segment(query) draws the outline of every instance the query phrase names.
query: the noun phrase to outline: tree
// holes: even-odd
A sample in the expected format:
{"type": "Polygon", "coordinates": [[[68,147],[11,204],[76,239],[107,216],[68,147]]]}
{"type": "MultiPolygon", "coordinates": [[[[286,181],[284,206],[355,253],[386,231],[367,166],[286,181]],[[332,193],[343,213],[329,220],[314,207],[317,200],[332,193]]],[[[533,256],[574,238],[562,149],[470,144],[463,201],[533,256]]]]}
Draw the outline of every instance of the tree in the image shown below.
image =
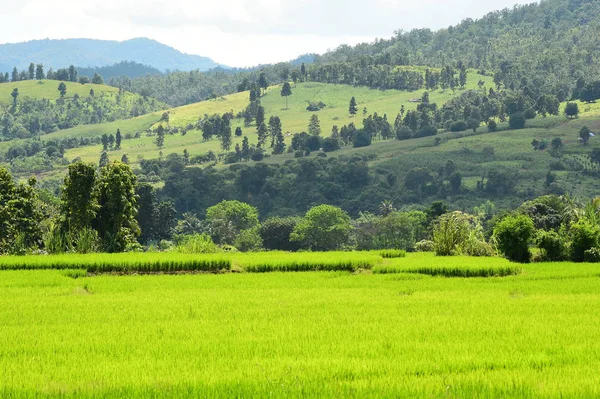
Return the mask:
{"type": "Polygon", "coordinates": [[[565,107],[565,111],[564,112],[566,116],[570,119],[573,119],[578,117],[579,113],[579,108],[577,103],[568,102],[565,107]]]}
{"type": "Polygon", "coordinates": [[[268,80],[267,82],[266,74],[263,72],[261,72],[259,76],[258,84],[261,89],[263,90],[263,94],[265,93],[267,88],[268,88],[268,80]]]}
{"type": "Polygon", "coordinates": [[[349,106],[349,114],[352,116],[356,115],[358,111],[357,104],[355,97],[353,96],[350,101],[349,106]]]}
{"type": "Polygon", "coordinates": [[[62,188],[60,210],[60,222],[62,232],[73,234],[91,228],[92,222],[95,218],[99,208],[97,196],[97,174],[94,164],[79,162],[69,165],[67,173],[62,188]]]}
{"type": "Polygon", "coordinates": [[[288,108],[288,98],[291,94],[292,95],[291,87],[289,83],[290,82],[285,82],[283,85],[281,92],[281,96],[285,97],[286,101],[286,111],[288,108]]]}
{"type": "Polygon", "coordinates": [[[579,134],[579,138],[583,145],[588,145],[590,137],[591,137],[591,133],[590,129],[586,126],[583,126],[580,130],[579,134]]]}
{"type": "Polygon", "coordinates": [[[18,88],[14,88],[11,93],[11,95],[13,98],[13,110],[16,110],[18,98],[19,96],[19,92],[18,88]]]}
{"type": "Polygon", "coordinates": [[[161,148],[164,146],[165,132],[165,130],[161,123],[156,130],[156,137],[155,142],[158,147],[161,148]]]}
{"type": "Polygon", "coordinates": [[[521,112],[517,112],[509,116],[509,127],[512,129],[520,129],[524,128],[526,123],[526,119],[523,113],[521,112]]]}
{"type": "Polygon", "coordinates": [[[71,65],[68,70],[68,80],[71,82],[76,82],[77,80],[77,71],[73,65],[71,65]]]}
{"type": "Polygon", "coordinates": [[[30,63],[28,70],[28,76],[29,80],[33,80],[35,77],[35,65],[34,63],[30,63]]]}
{"type": "Polygon", "coordinates": [[[110,161],[106,151],[103,151],[100,158],[99,163],[99,167],[102,168],[108,165],[110,161]]]}
{"type": "Polygon", "coordinates": [[[258,138],[258,146],[262,148],[264,145],[266,141],[268,133],[268,129],[265,123],[263,122],[258,128],[257,132],[258,138]]]}
{"type": "Polygon", "coordinates": [[[273,148],[274,147],[276,138],[280,135],[283,137],[282,132],[282,126],[280,118],[277,116],[271,116],[269,120],[269,131],[271,138],[271,148],[273,148]]]}
{"type": "Polygon", "coordinates": [[[155,238],[156,212],[156,202],[157,202],[155,189],[149,183],[142,183],[137,185],[135,189],[137,198],[138,211],[136,215],[136,219],[140,229],[139,242],[143,244],[155,238]]]}
{"type": "Polygon", "coordinates": [[[123,154],[121,158],[121,162],[127,165],[131,164],[130,163],[129,159],[127,155],[128,154],[123,154]]]}
{"type": "Polygon", "coordinates": [[[95,92],[93,88],[91,90],[90,88],[89,96],[93,98],[95,96],[95,92]]]}
{"type": "Polygon", "coordinates": [[[241,137],[243,134],[242,128],[238,126],[237,128],[236,126],[235,132],[235,136],[237,137],[241,137]]]}
{"type": "Polygon", "coordinates": [[[115,137],[115,148],[118,150],[120,150],[121,146],[122,136],[120,130],[121,129],[117,129],[117,131],[115,137]]]}
{"type": "Polygon", "coordinates": [[[209,226],[210,233],[216,243],[233,245],[236,237],[239,233],[245,230],[253,229],[259,226],[258,213],[257,209],[250,205],[239,201],[223,201],[207,209],[206,214],[206,220],[209,226]]]}
{"type": "Polygon", "coordinates": [[[224,121],[222,128],[220,139],[221,139],[221,147],[224,151],[228,153],[231,148],[232,142],[232,136],[231,127],[228,120],[226,122],[224,121]]]}
{"type": "Polygon", "coordinates": [[[306,67],[304,63],[302,63],[301,66],[300,71],[302,78],[303,81],[305,81],[307,76],[307,71],[306,67]]]}
{"type": "Polygon", "coordinates": [[[271,250],[290,251],[296,251],[300,249],[299,244],[290,240],[290,237],[293,231],[300,219],[293,217],[272,217],[263,222],[260,228],[260,233],[265,249],[271,250]]]}
{"type": "Polygon", "coordinates": [[[94,75],[91,81],[94,84],[104,84],[104,80],[103,80],[102,76],[97,73],[94,73],[94,75]]]}
{"type": "Polygon", "coordinates": [[[64,97],[66,95],[67,91],[67,87],[65,83],[63,82],[61,82],[58,87],[58,91],[59,91],[61,97],[64,97]]]}
{"type": "Polygon", "coordinates": [[[135,218],[138,212],[137,197],[135,190],[136,178],[128,165],[116,161],[108,164],[101,169],[98,187],[98,203],[100,208],[94,221],[95,228],[103,242],[105,252],[124,252],[132,245],[136,243],[136,239],[140,233],[139,225],[135,218]]]}
{"type": "Polygon", "coordinates": [[[283,154],[285,151],[286,146],[285,142],[284,137],[281,131],[279,131],[276,136],[275,141],[275,143],[273,149],[273,154],[277,155],[278,154],[283,154]]]}
{"type": "Polygon", "coordinates": [[[35,79],[39,80],[43,80],[45,77],[43,66],[42,64],[37,64],[36,69],[35,75],[35,79]]]}
{"type": "Polygon", "coordinates": [[[250,150],[249,141],[247,136],[244,136],[242,143],[241,152],[241,159],[247,161],[250,157],[250,150]]]}
{"type": "Polygon", "coordinates": [[[112,149],[113,149],[115,141],[115,136],[112,134],[111,133],[108,137],[108,144],[111,150],[112,149]]]}
{"type": "Polygon", "coordinates": [[[12,73],[11,80],[12,82],[16,82],[19,81],[19,75],[18,71],[16,67],[14,67],[12,73]]]}
{"type": "Polygon", "coordinates": [[[256,126],[258,127],[265,122],[265,111],[264,107],[260,106],[257,109],[256,117],[255,118],[256,122],[256,126]]]}
{"type": "Polygon", "coordinates": [[[103,151],[107,151],[108,149],[109,143],[109,139],[107,134],[103,134],[101,137],[101,142],[103,147],[103,151]]]}
{"type": "Polygon", "coordinates": [[[460,69],[459,78],[460,87],[464,89],[466,85],[467,81],[467,71],[465,67],[464,67],[460,69]]]}
{"type": "Polygon", "coordinates": [[[348,243],[349,238],[352,228],[350,218],[346,212],[339,208],[331,205],[322,205],[311,208],[304,217],[295,227],[290,237],[292,242],[299,242],[303,248],[318,251],[329,251],[338,250],[348,243]]]}
{"type": "Polygon", "coordinates": [[[308,128],[309,135],[318,136],[321,134],[321,130],[320,123],[318,116],[314,113],[311,117],[308,128]]]}
{"type": "Polygon", "coordinates": [[[533,236],[535,229],[533,222],[528,216],[522,215],[512,215],[505,218],[496,225],[494,229],[494,236],[498,244],[498,248],[510,261],[522,263],[529,263],[531,259],[531,253],[529,250],[529,244],[533,236]]]}

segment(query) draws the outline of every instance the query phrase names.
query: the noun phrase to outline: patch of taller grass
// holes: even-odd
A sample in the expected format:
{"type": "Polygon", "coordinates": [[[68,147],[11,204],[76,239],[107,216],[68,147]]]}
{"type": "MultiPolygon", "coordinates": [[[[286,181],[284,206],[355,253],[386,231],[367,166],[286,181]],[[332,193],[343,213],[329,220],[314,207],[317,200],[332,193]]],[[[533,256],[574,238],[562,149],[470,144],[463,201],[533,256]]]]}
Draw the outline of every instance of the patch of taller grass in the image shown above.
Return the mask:
{"type": "Polygon", "coordinates": [[[266,253],[254,253],[238,254],[232,255],[233,264],[238,267],[247,272],[259,273],[272,272],[292,272],[315,271],[347,271],[352,272],[362,269],[370,269],[374,266],[382,262],[382,257],[375,253],[361,252],[332,252],[314,253],[306,252],[296,253],[274,252],[266,253]]]}

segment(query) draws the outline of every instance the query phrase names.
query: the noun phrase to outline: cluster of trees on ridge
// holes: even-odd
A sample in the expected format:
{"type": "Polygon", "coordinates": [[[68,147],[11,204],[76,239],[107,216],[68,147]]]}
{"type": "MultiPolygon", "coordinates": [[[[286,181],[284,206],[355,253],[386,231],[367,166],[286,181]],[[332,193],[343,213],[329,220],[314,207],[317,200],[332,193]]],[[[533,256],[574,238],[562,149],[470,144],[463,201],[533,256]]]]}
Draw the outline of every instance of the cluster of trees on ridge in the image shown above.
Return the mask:
{"type": "Polygon", "coordinates": [[[79,162],[70,166],[63,187],[60,201],[53,203],[41,200],[34,177],[26,183],[16,184],[6,169],[0,167],[0,223],[3,233],[0,239],[0,254],[120,252],[163,249],[197,253],[214,252],[224,250],[258,251],[263,250],[310,251],[397,249],[412,251],[433,251],[438,255],[495,256],[498,252],[514,262],[530,262],[533,258],[530,248],[533,243],[540,251],[534,260],[551,261],[600,262],[600,197],[583,204],[568,197],[549,195],[525,202],[518,209],[491,216],[491,203],[476,209],[477,215],[458,211],[450,212],[442,202],[436,202],[423,210],[397,211],[389,200],[380,202],[377,213],[361,212],[354,221],[343,209],[330,205],[317,205],[310,208],[303,217],[269,217],[261,222],[257,208],[239,201],[222,201],[208,208],[203,221],[187,212],[178,222],[173,204],[169,202],[159,202],[151,185],[137,184],[135,176],[126,164],[112,161],[98,171],[94,165],[79,162]],[[174,248],[173,237],[179,245],[174,248]]]}

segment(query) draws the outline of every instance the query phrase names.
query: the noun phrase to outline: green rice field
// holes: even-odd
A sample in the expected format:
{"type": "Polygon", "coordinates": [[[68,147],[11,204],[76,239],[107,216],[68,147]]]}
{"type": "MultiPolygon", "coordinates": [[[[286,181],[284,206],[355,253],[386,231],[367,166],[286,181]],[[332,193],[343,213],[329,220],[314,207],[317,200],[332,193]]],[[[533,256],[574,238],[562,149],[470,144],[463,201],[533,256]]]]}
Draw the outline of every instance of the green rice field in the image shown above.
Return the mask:
{"type": "Polygon", "coordinates": [[[383,258],[380,252],[363,253],[284,253],[203,255],[151,254],[52,256],[1,258],[0,280],[0,398],[176,398],[187,397],[292,398],[297,397],[380,398],[600,398],[600,266],[593,264],[555,263],[515,265],[498,258],[435,257],[431,254],[409,254],[383,258]],[[179,269],[206,273],[148,274],[137,272],[152,271],[170,272],[179,269]],[[105,265],[94,272],[93,265],[105,265]]]}

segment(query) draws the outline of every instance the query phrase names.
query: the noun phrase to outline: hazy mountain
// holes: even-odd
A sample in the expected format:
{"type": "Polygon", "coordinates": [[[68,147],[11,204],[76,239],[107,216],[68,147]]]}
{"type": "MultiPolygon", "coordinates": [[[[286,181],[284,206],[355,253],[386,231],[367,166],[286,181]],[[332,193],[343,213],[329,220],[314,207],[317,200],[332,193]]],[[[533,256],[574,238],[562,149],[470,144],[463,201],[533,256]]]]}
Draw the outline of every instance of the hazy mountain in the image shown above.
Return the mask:
{"type": "Polygon", "coordinates": [[[15,65],[20,70],[27,68],[30,62],[41,63],[47,68],[51,66],[55,69],[75,65],[81,67],[99,67],[113,65],[122,61],[131,61],[156,68],[161,71],[172,70],[190,71],[198,69],[202,71],[208,70],[219,65],[209,58],[196,55],[186,54],[156,41],[145,38],[137,38],[121,42],[90,39],[37,40],[21,43],[4,44],[0,46],[0,71],[11,71],[15,65]]]}
{"type": "Polygon", "coordinates": [[[139,77],[150,75],[160,75],[161,71],[153,67],[130,61],[123,61],[112,65],[100,67],[77,67],[78,73],[81,76],[93,77],[95,73],[99,74],[106,80],[115,77],[126,76],[132,79],[139,77]]]}

